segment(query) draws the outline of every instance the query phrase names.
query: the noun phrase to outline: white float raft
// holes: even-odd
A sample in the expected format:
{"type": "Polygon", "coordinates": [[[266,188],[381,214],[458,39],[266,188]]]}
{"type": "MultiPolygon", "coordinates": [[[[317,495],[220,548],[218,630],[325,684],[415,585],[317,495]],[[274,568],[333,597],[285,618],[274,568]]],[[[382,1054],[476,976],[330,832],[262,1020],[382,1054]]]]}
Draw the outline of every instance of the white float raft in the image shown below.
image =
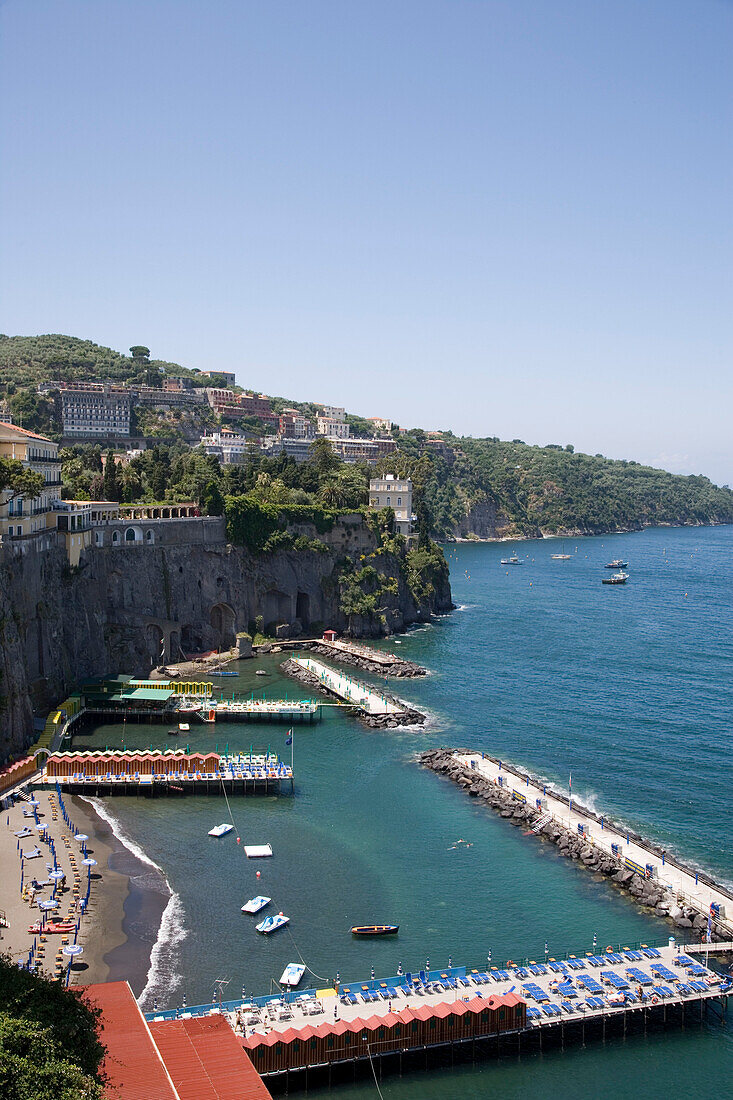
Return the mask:
{"type": "Polygon", "coordinates": [[[273,854],[270,843],[264,845],[245,845],[245,851],[247,858],[260,858],[271,857],[273,854]]]}
{"type": "Polygon", "coordinates": [[[289,963],[286,967],[281,976],[278,984],[296,988],[301,981],[306,969],[305,965],[298,963],[289,963]]]}

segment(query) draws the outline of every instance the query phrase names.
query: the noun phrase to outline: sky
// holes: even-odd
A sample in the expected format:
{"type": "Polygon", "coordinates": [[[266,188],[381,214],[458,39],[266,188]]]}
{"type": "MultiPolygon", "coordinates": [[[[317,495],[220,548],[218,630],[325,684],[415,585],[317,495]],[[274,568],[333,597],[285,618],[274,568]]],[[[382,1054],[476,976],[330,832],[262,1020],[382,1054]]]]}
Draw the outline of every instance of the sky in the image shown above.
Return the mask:
{"type": "Polygon", "coordinates": [[[299,400],[320,400],[366,416],[389,416],[401,425],[564,445],[733,483],[733,309],[733,95],[733,3],[722,0],[13,0],[0,0],[0,331],[9,334],[67,333],[123,350],[142,342],[155,356],[197,368],[234,370],[241,385],[299,400]]]}

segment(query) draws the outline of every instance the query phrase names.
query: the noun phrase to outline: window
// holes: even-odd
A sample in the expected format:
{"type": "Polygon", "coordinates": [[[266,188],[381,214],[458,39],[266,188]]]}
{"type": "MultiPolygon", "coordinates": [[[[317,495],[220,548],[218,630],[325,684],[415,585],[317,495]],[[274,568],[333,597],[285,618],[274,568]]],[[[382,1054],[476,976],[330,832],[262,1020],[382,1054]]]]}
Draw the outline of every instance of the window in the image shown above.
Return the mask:
{"type": "Polygon", "coordinates": [[[125,542],[134,542],[136,538],[135,530],[129,527],[125,533],[125,542]]]}
{"type": "Polygon", "coordinates": [[[398,497],[397,501],[397,505],[400,506],[402,505],[402,498],[400,497],[398,497]]]}
{"type": "Polygon", "coordinates": [[[8,533],[9,537],[13,537],[14,533],[14,527],[15,526],[11,525],[8,528],[8,533]]]}

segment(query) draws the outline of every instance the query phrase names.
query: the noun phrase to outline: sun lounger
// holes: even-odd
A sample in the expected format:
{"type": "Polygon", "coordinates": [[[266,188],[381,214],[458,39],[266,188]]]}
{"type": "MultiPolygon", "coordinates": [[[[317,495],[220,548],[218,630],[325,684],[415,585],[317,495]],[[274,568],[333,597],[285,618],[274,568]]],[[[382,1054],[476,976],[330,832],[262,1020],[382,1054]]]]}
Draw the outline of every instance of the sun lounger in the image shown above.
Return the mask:
{"type": "Polygon", "coordinates": [[[587,998],[586,1002],[587,1006],[593,1009],[604,1008],[604,1003],[600,997],[592,996],[587,998]]]}
{"type": "Polygon", "coordinates": [[[40,849],[36,847],[36,848],[27,852],[21,852],[22,857],[27,860],[40,857],[41,853],[40,849]]]}
{"type": "Polygon", "coordinates": [[[569,1014],[573,1014],[575,1010],[574,1005],[566,1001],[561,1004],[562,1010],[569,1014]]]}

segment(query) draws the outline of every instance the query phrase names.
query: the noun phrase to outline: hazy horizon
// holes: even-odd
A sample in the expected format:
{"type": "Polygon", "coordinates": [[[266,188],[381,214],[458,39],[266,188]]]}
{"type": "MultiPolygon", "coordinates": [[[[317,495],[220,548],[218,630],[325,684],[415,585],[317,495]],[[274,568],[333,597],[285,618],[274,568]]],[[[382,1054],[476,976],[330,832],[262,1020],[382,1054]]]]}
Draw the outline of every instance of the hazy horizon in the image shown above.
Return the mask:
{"type": "Polygon", "coordinates": [[[239,384],[297,400],[322,400],[368,416],[387,415],[404,426],[561,445],[733,483],[731,334],[733,118],[729,63],[733,41],[733,8],[714,0],[620,3],[409,0],[343,6],[335,0],[261,5],[245,0],[68,0],[8,1],[0,7],[0,137],[6,169],[0,180],[4,220],[0,331],[24,334],[60,332],[124,350],[143,342],[154,356],[197,368],[234,370],[239,384]]]}

